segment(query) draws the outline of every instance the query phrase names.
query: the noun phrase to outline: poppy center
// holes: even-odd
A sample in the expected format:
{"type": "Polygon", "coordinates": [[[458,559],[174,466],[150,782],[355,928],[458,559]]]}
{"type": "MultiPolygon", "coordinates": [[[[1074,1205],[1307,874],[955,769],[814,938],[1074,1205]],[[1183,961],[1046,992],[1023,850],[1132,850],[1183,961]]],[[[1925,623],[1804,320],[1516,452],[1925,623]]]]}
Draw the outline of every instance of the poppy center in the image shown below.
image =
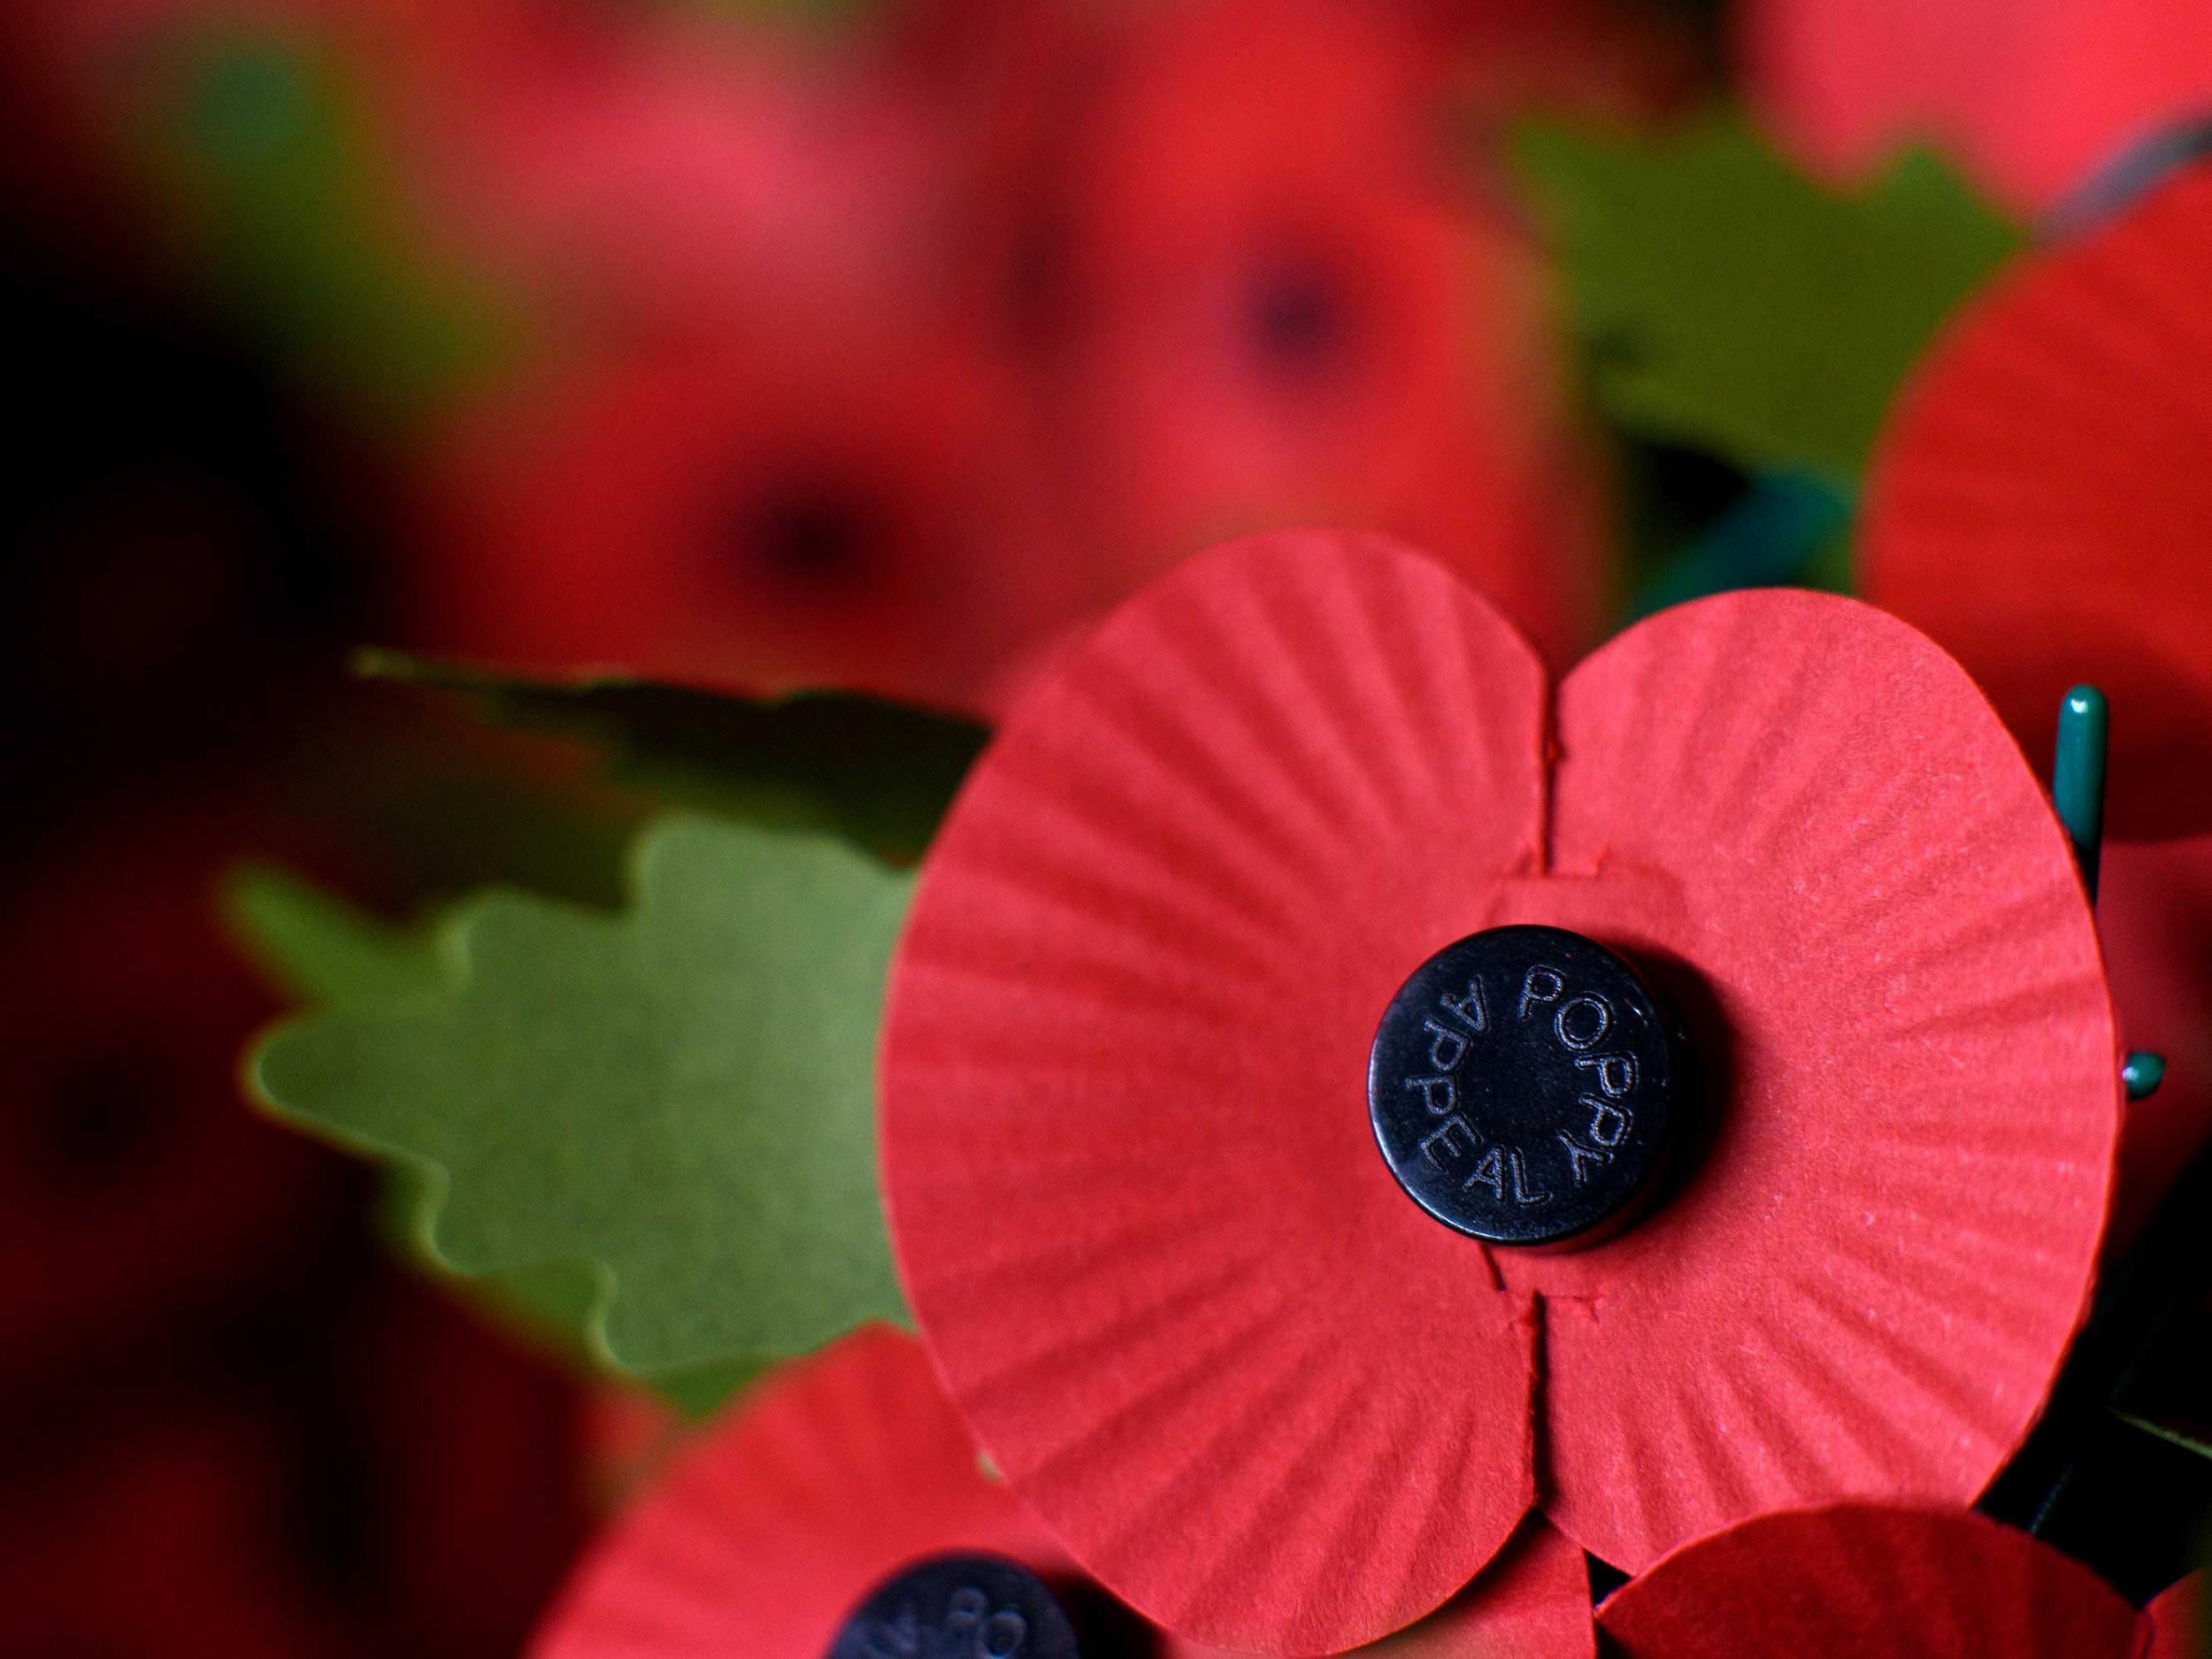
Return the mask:
{"type": "Polygon", "coordinates": [[[1370,1052],[1368,1107],[1378,1147],[1400,1187],[1431,1216],[1458,1231],[1498,1245],[1542,1246],[1594,1241],[1632,1218],[1654,1187],[1672,1125],[1679,1070],[1678,1039],[1640,974],[1618,955],[1583,935],[1548,926],[1510,926],[1478,932],[1438,951],[1409,976],[1385,1011],[1370,1052]]]}
{"type": "Polygon", "coordinates": [[[772,489],[745,505],[733,534],[741,557],[758,563],[779,578],[808,587],[832,586],[867,574],[878,537],[878,514],[870,500],[833,479],[800,479],[772,489]]]}
{"type": "Polygon", "coordinates": [[[1069,1617],[1047,1585],[1027,1569],[1002,1557],[980,1555],[944,1554],[920,1558],[871,1589],[840,1627],[826,1659],[1079,1659],[1077,1640],[1069,1617]]]}
{"type": "Polygon", "coordinates": [[[1295,377],[1316,376],[1333,369],[1347,346],[1351,326],[1348,307],[1335,275],[1318,262],[1301,257],[1276,257],[1261,262],[1249,274],[1246,298],[1248,334],[1256,360],[1269,372],[1295,377]]]}

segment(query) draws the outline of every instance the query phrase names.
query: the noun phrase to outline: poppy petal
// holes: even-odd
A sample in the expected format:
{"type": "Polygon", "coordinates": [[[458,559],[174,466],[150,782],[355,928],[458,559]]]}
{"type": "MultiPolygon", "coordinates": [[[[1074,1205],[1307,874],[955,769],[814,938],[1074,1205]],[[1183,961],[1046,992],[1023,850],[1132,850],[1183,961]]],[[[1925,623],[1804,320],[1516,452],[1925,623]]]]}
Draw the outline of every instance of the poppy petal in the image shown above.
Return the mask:
{"type": "Polygon", "coordinates": [[[2212,316],[2202,304],[2201,271],[2212,261],[2212,166],[2185,170],[2101,229],[2027,259],[1966,314],[1919,370],[1877,449],[1863,537],[1862,588],[1867,597],[1927,630],[1975,674],[2032,755],[2047,755],[2064,689],[2085,680],[2104,689],[2115,709],[2108,827],[2122,837],[2165,836],[2212,829],[2212,316]]]}
{"type": "Polygon", "coordinates": [[[2185,1578],[2154,1599],[2144,1612],[2143,1622],[2147,1626],[2148,1640],[2141,1659],[2199,1659],[2205,1648],[2207,1575],[2202,1571],[2185,1578]]]}
{"type": "Polygon", "coordinates": [[[1546,278],[1529,241],[1455,179],[1444,146],[1447,66],[1387,10],[1323,0],[1215,0],[1156,14],[1125,40],[1057,173],[1068,223],[1064,365],[1046,414],[1050,446],[1090,541],[1083,557],[1114,601],[1194,549],[1251,530],[1316,523],[1376,528],[1416,541],[1472,579],[1549,656],[1563,664],[1594,637],[1602,599],[1594,470],[1572,421],[1548,322],[1546,278]]]}
{"type": "Polygon", "coordinates": [[[2124,1248],[2139,1233],[2170,1182],[2212,1137],[2212,1016],[2208,1016],[2208,974],[2212,972],[2212,836],[2162,842],[2107,844],[2103,855],[2098,911],[2123,1044],[2159,1053],[2168,1064],[2157,1092],[2126,1106],[2108,1254],[2124,1248]]]}
{"type": "Polygon", "coordinates": [[[1005,1555],[1044,1573],[1065,1570],[1065,1557],[1002,1485],[987,1479],[919,1345],[886,1327],[869,1327],[780,1372],[697,1444],[591,1555],[565,1591],[531,1649],[535,1659],[821,1659],[849,1612],[885,1574],[921,1555],[960,1550],[1005,1555]]]}
{"type": "Polygon", "coordinates": [[[1583,1551],[1539,1516],[1531,1516],[1486,1570],[1432,1617],[1360,1652],[1363,1659],[1596,1659],[1596,1629],[1592,1611],[1588,1565],[1583,1551]]]}
{"type": "Polygon", "coordinates": [[[1598,934],[1663,972],[1723,1106],[1674,1200],[1611,1243],[1570,1256],[1502,1256],[1508,1286],[1542,1296],[1553,1516],[1585,1548],[1632,1571],[1690,1536],[1776,1505],[1850,1494],[1970,1502],[2031,1426],[2089,1296],[2119,1113],[2116,1041],[2093,922],[2065,841],[2032,774],[1967,675],[1919,634],[1855,602],[1815,594],[1755,591],[1678,607],[1629,631],[1578,667],[1562,687],[1550,879],[1505,896],[1494,922],[1544,921],[1598,934]]]}
{"type": "Polygon", "coordinates": [[[1855,603],[1812,595],[1732,595],[1647,622],[1570,676],[1557,696],[1558,769],[1546,788],[1550,704],[1533,657],[1487,607],[1427,563],[1375,540],[1308,534],[1240,543],[1187,567],[1116,616],[1012,720],[972,777],[926,866],[895,975],[884,1056],[886,1170],[895,1240],[913,1303],[956,1395],[1007,1473],[1095,1573],[1163,1623],[1230,1646],[1339,1647],[1405,1623],[1488,1561],[1525,1502],[1532,1314],[1542,1304],[1551,1511],[1581,1544],[1627,1566],[1757,1508],[1849,1493],[1970,1498],[2024,1434],[2087,1298],[2117,1126],[2117,1058],[2093,923],[2063,837],[2018,752],[1962,672],[1913,631],[1855,603]],[[1570,926],[1626,948],[1678,990],[1732,1102],[1671,1204],[1618,1240],[1566,1256],[1488,1250],[1427,1220],[1388,1179],[1356,1103],[1375,1019],[1413,964],[1476,928],[1522,921],[1570,926]]]}
{"type": "Polygon", "coordinates": [[[1311,534],[1257,538],[1187,564],[1117,614],[1006,724],[943,827],[923,877],[891,992],[883,1061],[887,1195],[907,1287],[956,1399],[1008,1477],[1101,1580],[1169,1627],[1222,1645],[1307,1653],[1342,1648],[1397,1629],[1445,1601],[1496,1553],[1531,1503],[1532,1330],[1525,1304],[1498,1294],[1481,1250],[1408,1203],[1376,1154],[1364,1110],[1321,1110],[1363,1071],[1376,1018],[1412,963],[1464,932],[1486,874],[1532,857],[1539,819],[1544,675],[1532,652],[1494,612],[1440,569],[1372,539],[1311,534]]]}
{"type": "Polygon", "coordinates": [[[1934,141],[1967,165],[1978,181],[2019,208],[2047,204],[2149,128],[2201,110],[2212,94],[2212,15],[2193,0],[1859,0],[1848,6],[1821,0],[1751,0],[1736,21],[1747,96],[1791,150],[1832,173],[1862,171],[1907,142],[1934,141]]]}
{"type": "Polygon", "coordinates": [[[1663,1560],[1616,1594],[1600,1610],[1599,1624],[1623,1659],[1748,1659],[1780,1653],[1886,1655],[1889,1659],[2128,1659],[2137,1652],[2139,1618],[2132,1609],[2088,1568],[2027,1536],[1967,1510],[1935,1511],[1840,1504],[1761,1517],[1700,1540],[1663,1560]]]}

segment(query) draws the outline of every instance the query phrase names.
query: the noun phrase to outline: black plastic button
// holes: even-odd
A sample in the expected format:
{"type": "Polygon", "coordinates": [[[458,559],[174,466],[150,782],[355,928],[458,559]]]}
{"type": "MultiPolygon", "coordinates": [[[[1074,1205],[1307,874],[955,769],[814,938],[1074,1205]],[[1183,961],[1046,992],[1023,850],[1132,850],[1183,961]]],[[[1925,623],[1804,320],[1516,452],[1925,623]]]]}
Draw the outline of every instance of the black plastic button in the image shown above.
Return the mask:
{"type": "Polygon", "coordinates": [[[1545,1247],[1601,1236],[1628,1218],[1654,1187],[1670,1135],[1679,1064],[1672,1030],[1644,982],[1623,958],[1586,937],[1551,926],[1517,926],[1485,930],[1444,948],[1411,975],[1385,1011],[1371,1052],[1367,1096],[1376,1141],[1398,1184],[1432,1217],[1462,1232],[1496,1244],[1545,1247]]]}
{"type": "Polygon", "coordinates": [[[948,1554],[923,1558],[897,1571],[870,1591],[841,1627],[826,1659],[1078,1659],[1079,1647],[1068,1615],[1048,1587],[1035,1575],[1015,1562],[991,1555],[948,1554]]]}

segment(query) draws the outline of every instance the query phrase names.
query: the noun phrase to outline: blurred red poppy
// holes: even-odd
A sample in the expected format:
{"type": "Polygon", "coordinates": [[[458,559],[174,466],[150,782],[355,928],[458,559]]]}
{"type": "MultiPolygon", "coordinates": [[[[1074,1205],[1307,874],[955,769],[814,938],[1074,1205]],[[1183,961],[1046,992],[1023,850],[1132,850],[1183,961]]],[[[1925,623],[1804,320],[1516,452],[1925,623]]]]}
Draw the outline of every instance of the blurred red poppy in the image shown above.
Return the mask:
{"type": "Polygon", "coordinates": [[[1777,1654],[1885,1655],[1888,1659],[2181,1659],[2198,1653],[2197,1580],[2185,1581],[2139,1614],[2089,1569],[2027,1535],[1970,1512],[1839,1505],[1758,1517],[1694,1542],[1663,1560],[1615,1594],[1600,1610],[1600,1625],[1621,1659],[1763,1659],[1777,1654]]]}
{"type": "Polygon", "coordinates": [[[1866,596],[1929,632],[1969,666],[2032,754],[2047,754],[2062,692],[2079,680],[2099,685],[2114,707],[2109,826],[2124,838],[2212,830],[2212,332],[2198,274],[2212,258],[2212,165],[2177,173],[2108,225],[2024,257],[1967,310],[1916,372],[1880,437],[1867,489],[1860,580],[1866,596]]]}
{"type": "Polygon", "coordinates": [[[869,332],[858,319],[848,333],[757,315],[751,337],[708,353],[654,354],[519,384],[457,424],[438,470],[439,525],[413,577],[426,632],[442,649],[545,667],[612,664],[649,677],[751,688],[835,683],[945,703],[973,705],[1020,652],[1064,626],[1070,609],[1056,590],[1065,580],[1020,472],[1010,388],[987,357],[955,341],[869,332]]]}
{"type": "Polygon", "coordinates": [[[273,1005],[219,937],[215,889],[235,848],[229,818],[156,795],[127,803],[138,822],[79,834],[66,849],[23,868],[4,901],[5,1086],[0,1106],[0,1254],[20,1266],[0,1283],[0,1322],[9,1367],[49,1363],[73,1348],[104,1347],[204,1314],[211,1302],[293,1270],[299,1240],[315,1236],[317,1217],[338,1214],[339,1162],[251,1115],[234,1083],[237,1050],[273,1005]]]}
{"type": "Polygon", "coordinates": [[[1064,235],[1043,326],[1049,344],[1045,426],[1097,603],[1110,603],[1184,554],[1236,533],[1303,523],[1384,529],[1428,545],[1483,588],[1555,663],[1568,660],[1593,638],[1601,599],[1591,471],[1571,443],[1537,261],[1517,232],[1460,180],[1476,164],[1448,147],[1437,57],[1374,12],[1316,0],[1286,5],[1213,0],[1163,12],[1120,44],[1071,142],[1055,208],[1064,235]]]}
{"type": "Polygon", "coordinates": [[[799,30],[672,14],[656,19],[602,17],[589,31],[575,24],[534,55],[474,88],[425,182],[452,244],[470,249],[541,308],[538,324],[570,349],[589,341],[713,337],[757,328],[759,306],[799,295],[820,311],[920,311],[950,291],[957,254],[942,224],[956,185],[953,146],[915,79],[876,61],[865,31],[840,32],[834,51],[799,30]]]}
{"type": "Polygon", "coordinates": [[[1125,606],[1007,718],[933,844],[894,969],[882,1055],[884,1171],[894,1240],[911,1303],[956,1400],[1007,1476],[1090,1571],[1153,1618],[1199,1639],[1277,1651],[1330,1651],[1404,1625],[1469,1581],[1537,1503],[1575,1542],[1631,1571],[1701,1532],[1778,1504],[1848,1494],[1970,1500],[2027,1433],[2088,1301],[2117,1131],[2117,1055],[2092,917],[2055,815],[2000,722],[1956,664],[1870,607],[1802,592],[1732,594],[1663,613],[1610,642],[1552,690],[1536,657],[1496,612],[1428,562],[1377,540],[1315,534],[1256,538],[1192,563],[1125,606]],[[1378,1156],[1363,1091],[1376,1021],[1410,971],[1476,929],[1530,921],[1579,930],[1667,974],[1706,1077],[1701,1145],[1671,1197],[1620,1235],[1567,1255],[1492,1248],[1440,1225],[1405,1197],[1378,1156]]]}
{"type": "Polygon", "coordinates": [[[1842,175],[1864,173],[1909,141],[1933,142],[1965,165],[1977,180],[2017,209],[2045,206],[2162,126],[2212,108],[2212,12],[2194,0],[1753,0],[1738,10],[1739,56],[1748,97],[1775,133],[1810,164],[1842,175]]]}
{"type": "Polygon", "coordinates": [[[586,1519],[580,1460],[581,1391],[565,1367],[522,1346],[443,1290],[399,1269],[375,1275],[335,1330],[334,1409],[342,1413],[364,1455],[349,1518],[363,1529],[371,1591],[365,1611],[373,1648],[447,1659],[517,1650],[584,1540],[586,1519]]]}
{"type": "MultiPolygon", "coordinates": [[[[918,1344],[879,1327],[857,1333],[772,1376],[701,1437],[598,1545],[553,1608],[531,1649],[535,1659],[712,1659],[737,1652],[762,1659],[818,1659],[862,1597],[889,1575],[932,1555],[985,1554],[1014,1560],[1037,1574],[1064,1603],[1080,1632],[1114,1653],[1142,1653],[1153,1659],[1233,1659],[1233,1655],[1148,1627],[1084,1580],[1063,1548],[984,1466],[918,1344]]],[[[1589,1659],[1593,1640],[1583,1558],[1556,1534],[1536,1525],[1510,1548],[1495,1596],[1459,1601],[1387,1647],[1400,1659],[1471,1659],[1500,1635],[1528,1659],[1589,1659]]]]}
{"type": "Polygon", "coordinates": [[[171,1403],[157,1417],[113,1428],[88,1460],[27,1481],[13,1475],[0,1498],[0,1622],[9,1653],[26,1655],[209,1654],[233,1659],[319,1659],[349,1652],[331,1602],[317,1588],[308,1553],[300,1544],[280,1442],[243,1414],[171,1403]]]}
{"type": "Polygon", "coordinates": [[[2112,1244],[2125,1244],[2187,1156],[2212,1135],[2212,343],[2196,274],[2212,257],[2212,167],[2195,165],[2170,178],[2108,223],[2025,257],[1968,310],[1921,365],[1887,423],[1869,481],[1860,555],[1864,595],[1927,631],[1971,670],[2032,757],[2049,755],[2059,703],[2067,687],[2086,680],[2107,693],[2114,713],[2108,825],[2117,838],[2171,837],[2160,846],[2109,846],[2102,901],[2103,933],[2125,1042],[2164,1053],[2171,1064],[2157,1096],[2130,1107],[2112,1244]]]}

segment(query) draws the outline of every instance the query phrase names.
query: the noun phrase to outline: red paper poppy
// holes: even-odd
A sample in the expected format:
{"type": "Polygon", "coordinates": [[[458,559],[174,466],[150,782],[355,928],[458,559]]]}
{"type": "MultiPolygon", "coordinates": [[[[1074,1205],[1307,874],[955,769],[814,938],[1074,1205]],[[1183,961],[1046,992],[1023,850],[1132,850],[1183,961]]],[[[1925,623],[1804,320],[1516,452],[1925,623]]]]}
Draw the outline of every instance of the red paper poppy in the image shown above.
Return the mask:
{"type": "Polygon", "coordinates": [[[2085,1566],[2026,1535],[1970,1511],[1840,1505],[1760,1517],[1690,1544],[1620,1590],[1601,1609],[1600,1625],[1622,1659],[1763,1659],[1773,1655],[1882,1655],[1886,1659],[2179,1659],[2196,1651],[2198,1582],[2188,1579],[2139,1613],[2085,1566]]]}
{"type": "Polygon", "coordinates": [[[2162,124],[2201,112],[2212,100],[2212,14],[2195,0],[1857,0],[1845,6],[1821,0],[1758,0],[1740,11],[1740,54],[1747,95],[1772,129],[1807,160],[1835,173],[1862,173],[1906,142],[1934,140],[1965,163],[1979,180],[2020,208],[2046,204],[2162,124]]]}
{"type": "Polygon", "coordinates": [[[2165,835],[2212,827],[2212,345],[2197,273],[2212,259],[2212,166],[2179,173],[2103,228],[2028,257],[1974,305],[1926,359],[1887,424],[1870,479],[1863,554],[1863,592],[1943,641],[1976,675],[2032,754],[2047,754],[2060,700],[2067,686],[2086,680],[2105,690],[2114,708],[2110,827],[2120,836],[2165,835]]]}
{"type": "Polygon", "coordinates": [[[1048,420],[1102,603],[1117,600],[1185,554],[1237,533],[1311,522],[1376,527],[1428,545],[1482,587],[1555,661],[1570,660],[1594,635],[1601,584],[1586,464],[1576,456],[1533,253],[1511,229],[1455,188],[1444,147],[1439,65],[1373,12],[1315,0],[1288,5],[1221,0],[1161,13],[1108,70],[1062,170],[1066,290],[1048,420]]]}
{"type": "Polygon", "coordinates": [[[2032,756],[2047,754],[2063,690],[2084,680],[2104,689],[2113,706],[2108,824],[2117,836],[2184,836],[2164,846],[2108,848],[2101,918],[2125,1041],[2164,1053],[2172,1064],[2160,1094],[2131,1107],[2113,1238],[2124,1243],[2182,1160],[2212,1133],[2212,1053],[2204,1011],[2212,943],[2212,662],[2202,643],[2212,625],[2212,483],[2201,459],[2212,442],[2212,341],[2192,274],[2212,257],[2212,167],[2179,173],[2102,228],[2027,258],[1966,314],[1921,368],[1882,438],[1870,482],[1861,570],[1866,596],[1926,629],[1970,668],[2032,756]]]}
{"type": "Polygon", "coordinates": [[[560,669],[603,663],[672,680],[758,687],[833,683],[941,702],[974,704],[997,673],[1071,618],[1056,590],[1064,579],[1018,469],[1010,386],[979,349],[870,330],[861,319],[833,331],[818,317],[759,317],[746,339],[704,354],[657,354],[517,386],[456,429],[433,490],[441,521],[415,577],[421,625],[442,648],[560,669]]]}
{"type": "Polygon", "coordinates": [[[1002,727],[939,834],[895,967],[882,1062],[887,1201],[910,1297],[956,1400],[1011,1482],[1099,1578],[1169,1627],[1233,1646],[1317,1653],[1402,1626],[1469,1581],[1537,1502],[1577,1543],[1631,1571],[1699,1532],[1778,1504],[1851,1494],[1970,1499],[2032,1423],[2089,1293],[2116,1128],[2116,1052],[2093,926],[2063,837],[2018,751],[1961,669],[1910,629],[1853,602],[1804,593],[1733,594],[1666,612],[1613,641],[1557,687],[1501,617],[1428,562],[1376,540],[1318,534],[1254,539],[1187,565],[1106,622],[1002,727]],[[1404,976],[1446,942],[1517,921],[1566,926],[1670,971],[1717,1097],[1679,1191],[1619,1237],[1567,1256],[1486,1249],[1409,1202],[1377,1156],[1363,1096],[1370,1038],[1404,976]]]}
{"type": "MultiPolygon", "coordinates": [[[[973,1444],[915,1341],[878,1327],[854,1335],[772,1378],[682,1456],[590,1555],[557,1603],[532,1647],[533,1659],[717,1659],[738,1652],[752,1659],[819,1659],[841,1624],[870,1588],[905,1564],[935,1554],[985,1552],[1017,1560],[1062,1590],[1081,1590],[1064,1548],[979,1464],[973,1444]]],[[[1588,1659],[1593,1641],[1583,1558],[1548,1529],[1532,1525],[1502,1565],[1499,1592],[1488,1607],[1455,1605],[1389,1647],[1402,1659],[1480,1659],[1474,1627],[1512,1637],[1525,1659],[1588,1659]]],[[[1123,1613],[1136,1649],[1162,1659],[1230,1659],[1213,1649],[1138,1627],[1123,1613]]]]}
{"type": "Polygon", "coordinates": [[[1048,1575],[1066,1571],[1066,1559],[1048,1533],[978,1466],[975,1449],[932,1378],[926,1357],[911,1340],[881,1327],[857,1333],[773,1377],[675,1464],[592,1554],[560,1597],[532,1649],[537,1659],[748,1655],[752,1659],[820,1659],[846,1616],[875,1583],[914,1557],[951,1550],[1002,1554],[1048,1575]]]}

